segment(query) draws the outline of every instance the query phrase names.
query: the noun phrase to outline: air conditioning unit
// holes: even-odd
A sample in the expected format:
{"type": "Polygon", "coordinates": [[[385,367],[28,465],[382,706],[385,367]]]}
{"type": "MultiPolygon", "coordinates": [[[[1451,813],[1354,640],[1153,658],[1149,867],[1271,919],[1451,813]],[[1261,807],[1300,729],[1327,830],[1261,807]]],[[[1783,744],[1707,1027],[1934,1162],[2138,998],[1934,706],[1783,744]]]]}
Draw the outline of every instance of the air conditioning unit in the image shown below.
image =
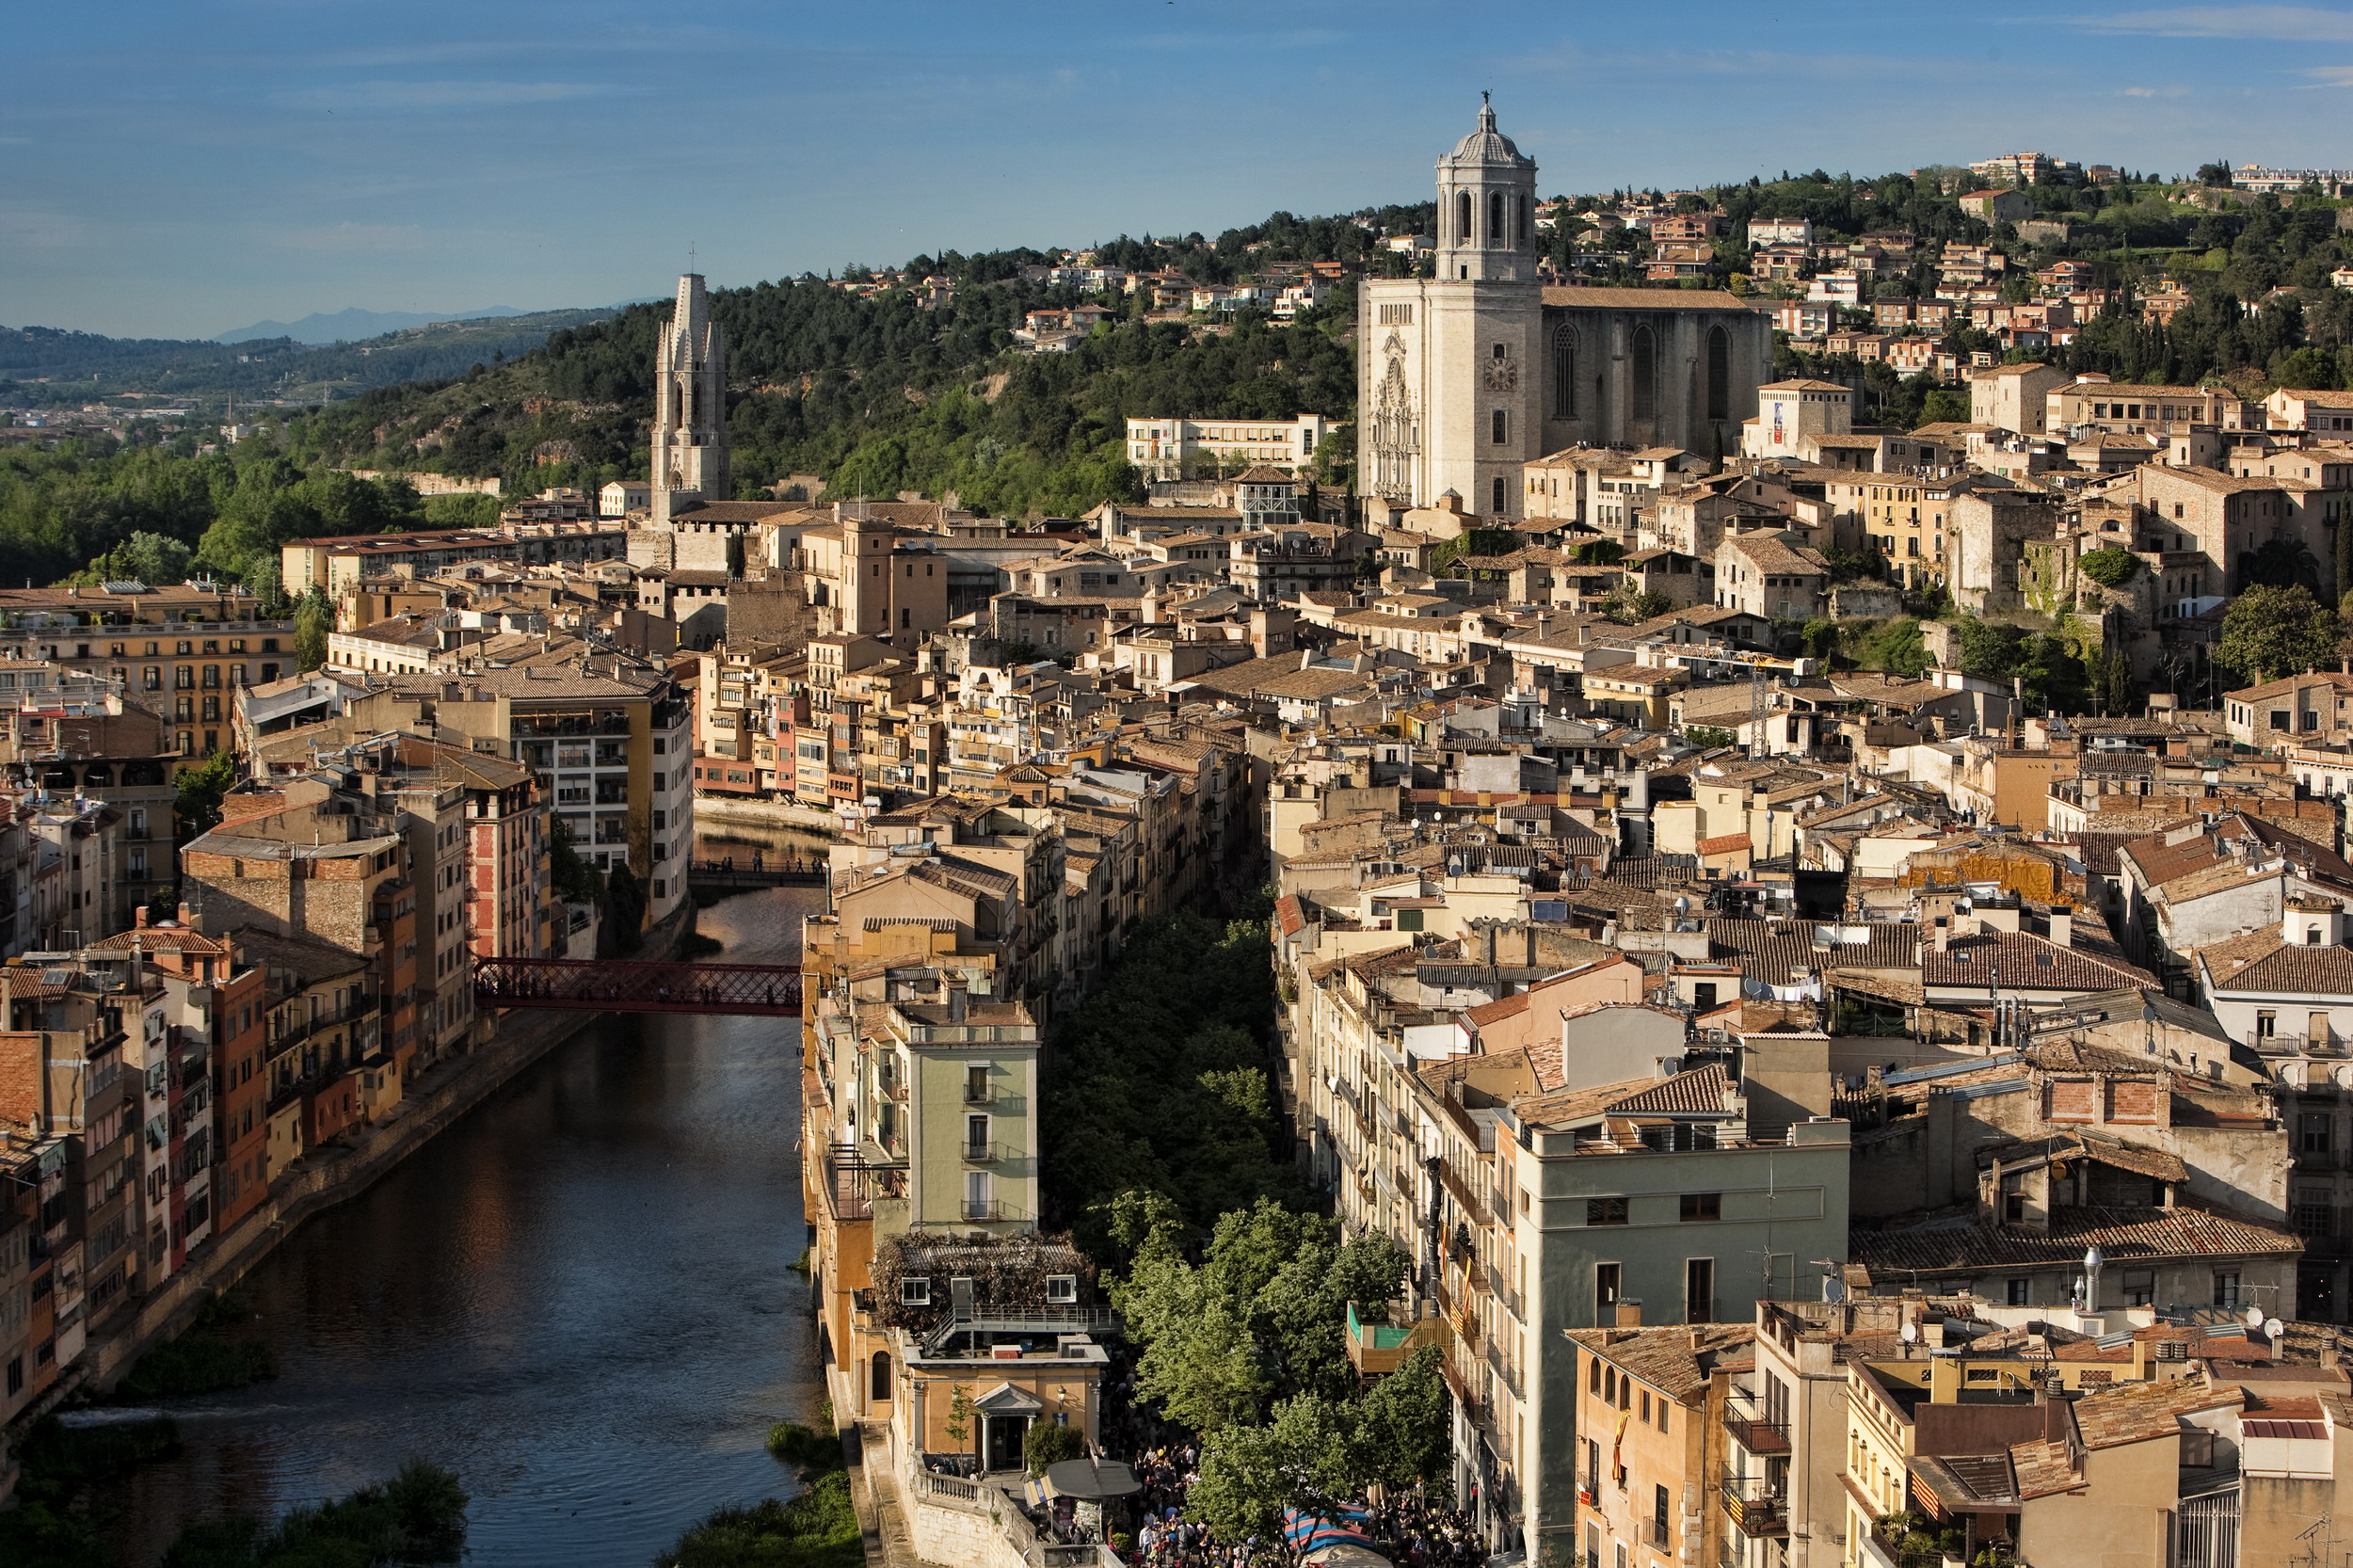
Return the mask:
{"type": "Polygon", "coordinates": [[[899,1283],[899,1301],[902,1305],[916,1306],[929,1305],[931,1302],[930,1279],[926,1276],[902,1277],[899,1283]]]}
{"type": "Polygon", "coordinates": [[[1047,1302],[1051,1304],[1075,1304],[1078,1300],[1078,1281],[1076,1275],[1059,1274],[1047,1276],[1045,1283],[1045,1293],[1047,1302]]]}

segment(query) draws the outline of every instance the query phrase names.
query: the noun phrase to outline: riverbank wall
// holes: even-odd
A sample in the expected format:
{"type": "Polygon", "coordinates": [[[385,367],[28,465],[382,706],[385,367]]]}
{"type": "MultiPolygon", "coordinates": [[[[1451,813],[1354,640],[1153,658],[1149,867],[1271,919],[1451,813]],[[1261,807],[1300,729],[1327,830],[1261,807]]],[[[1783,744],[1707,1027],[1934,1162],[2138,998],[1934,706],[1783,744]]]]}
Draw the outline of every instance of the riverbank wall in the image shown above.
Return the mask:
{"type": "MultiPolygon", "coordinates": [[[[311,1218],[358,1196],[420,1148],[556,1047],[585,1030],[609,1022],[613,1014],[522,1013],[502,1017],[499,1033],[486,1045],[433,1065],[412,1080],[400,1102],[382,1118],[306,1157],[236,1228],[214,1239],[189,1264],[141,1303],[134,1318],[91,1338],[76,1368],[39,1408],[25,1412],[19,1421],[28,1421],[77,1392],[109,1388],[146,1352],[184,1330],[207,1300],[234,1285],[311,1218]]],[[[646,936],[643,958],[670,958],[694,925],[691,902],[646,936]]]]}
{"type": "Polygon", "coordinates": [[[698,831],[708,827],[747,827],[792,830],[838,836],[841,829],[840,819],[829,811],[783,802],[747,800],[698,794],[695,802],[695,820],[698,831]]]}

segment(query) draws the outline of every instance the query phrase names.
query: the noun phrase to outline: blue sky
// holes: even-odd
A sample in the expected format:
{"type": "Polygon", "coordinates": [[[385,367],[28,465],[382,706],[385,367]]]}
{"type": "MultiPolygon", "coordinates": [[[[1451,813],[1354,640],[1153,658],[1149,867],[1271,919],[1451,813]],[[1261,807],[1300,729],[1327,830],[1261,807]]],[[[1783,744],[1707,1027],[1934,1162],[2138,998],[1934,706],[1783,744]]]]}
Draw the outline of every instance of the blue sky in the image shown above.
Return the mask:
{"type": "Polygon", "coordinates": [[[1314,214],[1427,196],[1433,158],[1468,127],[1483,87],[1549,192],[1687,184],[1817,167],[1865,173],[2035,147],[2057,155],[2178,172],[2209,158],[2353,167],[2353,3],[2105,9],[2005,3],[1970,8],[1758,0],[1651,5],[1155,0],[828,5],[562,0],[102,0],[8,8],[9,92],[0,102],[0,323],[190,337],[343,307],[426,311],[599,304],[664,293],[694,245],[713,281],[731,284],[936,249],[1080,243],[1127,232],[1214,231],[1282,209],[1314,214]]]}

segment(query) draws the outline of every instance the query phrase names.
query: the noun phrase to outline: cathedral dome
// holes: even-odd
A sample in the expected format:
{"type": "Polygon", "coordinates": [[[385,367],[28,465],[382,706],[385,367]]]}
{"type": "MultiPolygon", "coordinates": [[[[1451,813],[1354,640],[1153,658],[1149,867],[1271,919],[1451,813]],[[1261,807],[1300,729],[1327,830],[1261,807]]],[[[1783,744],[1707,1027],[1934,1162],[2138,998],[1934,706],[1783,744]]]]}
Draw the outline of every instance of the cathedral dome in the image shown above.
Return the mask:
{"type": "Polygon", "coordinates": [[[1491,104],[1484,102],[1483,95],[1477,128],[1458,143],[1450,157],[1454,162],[1516,164],[1528,162],[1509,137],[1497,131],[1491,104]]]}

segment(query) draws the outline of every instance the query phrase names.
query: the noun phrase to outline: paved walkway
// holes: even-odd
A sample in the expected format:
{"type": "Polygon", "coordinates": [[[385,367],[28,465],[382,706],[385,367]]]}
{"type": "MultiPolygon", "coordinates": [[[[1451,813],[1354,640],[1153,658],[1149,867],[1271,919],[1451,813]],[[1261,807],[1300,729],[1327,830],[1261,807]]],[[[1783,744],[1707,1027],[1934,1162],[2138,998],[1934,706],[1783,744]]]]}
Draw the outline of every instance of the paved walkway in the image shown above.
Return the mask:
{"type": "Polygon", "coordinates": [[[860,1528],[862,1544],[868,1568],[924,1568],[914,1548],[889,1459],[889,1441],[886,1428],[880,1422],[856,1421],[842,1431],[845,1457],[850,1469],[852,1498],[860,1528]]]}

